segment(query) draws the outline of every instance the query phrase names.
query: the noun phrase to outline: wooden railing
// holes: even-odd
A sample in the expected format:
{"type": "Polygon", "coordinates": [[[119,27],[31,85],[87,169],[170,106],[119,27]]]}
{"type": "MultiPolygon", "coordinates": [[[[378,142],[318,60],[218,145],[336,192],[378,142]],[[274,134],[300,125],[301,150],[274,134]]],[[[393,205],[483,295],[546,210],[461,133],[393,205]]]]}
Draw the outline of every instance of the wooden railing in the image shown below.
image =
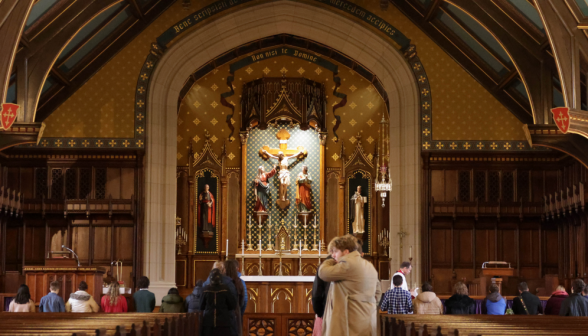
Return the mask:
{"type": "Polygon", "coordinates": [[[546,220],[559,218],[561,216],[571,215],[575,213],[583,212],[585,207],[585,195],[584,186],[581,182],[577,185],[573,185],[571,189],[568,186],[565,191],[561,190],[552,194],[544,195],[544,216],[546,220]]]}
{"type": "Polygon", "coordinates": [[[129,214],[134,217],[136,210],[136,201],[132,195],[130,199],[114,199],[111,197],[104,199],[92,199],[88,198],[84,199],[48,199],[44,198],[36,199],[27,199],[22,206],[23,210],[28,213],[39,213],[43,215],[47,213],[63,213],[64,217],[70,214],[84,214],[88,216],[91,214],[104,214],[110,216],[114,214],[129,214]]]}
{"type": "Polygon", "coordinates": [[[9,188],[5,188],[3,185],[0,189],[0,214],[2,213],[11,216],[22,216],[22,211],[23,207],[24,199],[20,191],[12,190],[9,188]]]}
{"type": "Polygon", "coordinates": [[[588,320],[584,317],[538,316],[516,315],[498,316],[488,315],[380,315],[380,336],[395,336],[432,335],[436,336],[453,335],[585,335],[588,328],[588,320]]]}
{"type": "Polygon", "coordinates": [[[429,208],[429,214],[431,218],[438,217],[450,217],[454,218],[466,216],[476,218],[476,220],[480,217],[495,217],[499,219],[502,217],[517,217],[521,219],[527,216],[535,216],[540,217],[543,213],[544,207],[541,202],[528,202],[521,200],[517,202],[504,202],[499,200],[494,202],[488,201],[481,202],[477,199],[474,201],[457,201],[457,199],[450,201],[440,202],[431,197],[429,208]]]}
{"type": "Polygon", "coordinates": [[[163,336],[199,336],[199,316],[195,313],[174,314],[164,313],[127,313],[115,314],[93,313],[0,313],[0,335],[61,335],[65,336],[78,335],[96,335],[100,336],[109,335],[163,336]]]}

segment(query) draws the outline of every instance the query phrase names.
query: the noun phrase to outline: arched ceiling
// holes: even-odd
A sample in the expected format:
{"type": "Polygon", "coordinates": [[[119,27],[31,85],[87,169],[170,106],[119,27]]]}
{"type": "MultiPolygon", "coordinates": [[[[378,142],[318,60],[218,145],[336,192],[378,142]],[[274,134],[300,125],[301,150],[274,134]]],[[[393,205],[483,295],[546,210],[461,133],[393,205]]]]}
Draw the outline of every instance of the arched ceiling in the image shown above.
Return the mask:
{"type": "Polygon", "coordinates": [[[6,96],[6,102],[13,102],[25,106],[25,121],[42,121],[92,76],[119,51],[175,1],[161,0],[86,0],[82,1],[68,0],[38,0],[32,8],[26,21],[11,75],[6,96]],[[48,70],[31,72],[30,66],[24,66],[39,53],[47,52],[48,46],[59,48],[55,62],[49,65],[48,70]],[[37,89],[32,86],[34,81],[41,81],[37,89]]]}
{"type": "Polygon", "coordinates": [[[549,122],[547,111],[561,99],[561,92],[554,60],[541,18],[532,0],[497,0],[493,1],[479,0],[389,0],[426,33],[517,117],[524,124],[549,122]],[[545,91],[553,93],[545,100],[545,91]]]}

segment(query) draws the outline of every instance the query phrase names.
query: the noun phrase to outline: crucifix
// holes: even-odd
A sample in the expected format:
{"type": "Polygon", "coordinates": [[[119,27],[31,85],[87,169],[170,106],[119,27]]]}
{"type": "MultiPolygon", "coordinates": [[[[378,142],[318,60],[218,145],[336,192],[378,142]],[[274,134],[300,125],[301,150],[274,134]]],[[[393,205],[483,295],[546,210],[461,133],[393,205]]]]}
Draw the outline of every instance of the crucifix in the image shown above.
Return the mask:
{"type": "Polygon", "coordinates": [[[287,145],[288,140],[290,137],[290,133],[285,129],[281,129],[276,136],[279,140],[279,148],[271,148],[266,145],[260,149],[259,154],[265,161],[270,158],[278,160],[280,185],[279,192],[279,197],[276,203],[282,210],[289,206],[290,202],[287,198],[287,189],[290,184],[289,160],[293,158],[303,159],[307,155],[307,151],[301,146],[299,146],[295,149],[289,149],[287,145]]]}

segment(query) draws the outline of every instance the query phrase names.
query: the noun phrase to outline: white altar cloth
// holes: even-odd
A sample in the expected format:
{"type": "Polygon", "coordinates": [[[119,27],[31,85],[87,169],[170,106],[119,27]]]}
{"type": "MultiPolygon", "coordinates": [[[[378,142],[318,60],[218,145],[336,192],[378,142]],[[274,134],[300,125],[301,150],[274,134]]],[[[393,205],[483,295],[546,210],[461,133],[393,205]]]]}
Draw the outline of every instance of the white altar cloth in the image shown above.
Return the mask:
{"type": "Polygon", "coordinates": [[[246,282],[314,282],[315,276],[241,276],[241,279],[246,282]]]}

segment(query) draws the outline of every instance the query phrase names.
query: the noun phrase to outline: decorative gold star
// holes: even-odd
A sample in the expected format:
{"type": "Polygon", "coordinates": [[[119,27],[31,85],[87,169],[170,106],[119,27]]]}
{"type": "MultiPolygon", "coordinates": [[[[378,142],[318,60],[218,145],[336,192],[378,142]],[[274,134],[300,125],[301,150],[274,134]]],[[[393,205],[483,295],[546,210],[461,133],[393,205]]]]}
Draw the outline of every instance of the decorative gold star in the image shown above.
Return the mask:
{"type": "Polygon", "coordinates": [[[481,150],[482,149],[485,147],[482,142],[480,142],[477,144],[477,148],[481,150]]]}
{"type": "Polygon", "coordinates": [[[507,143],[504,144],[504,148],[507,150],[509,150],[511,148],[511,144],[507,142],[507,143]]]}
{"type": "Polygon", "coordinates": [[[141,133],[145,130],[143,128],[139,126],[137,129],[137,131],[139,134],[143,134],[141,133]]]}
{"type": "Polygon", "coordinates": [[[490,146],[494,151],[498,146],[494,141],[490,146]]]}
{"type": "Polygon", "coordinates": [[[467,150],[472,146],[468,143],[470,142],[467,142],[462,146],[467,150]]]}
{"type": "Polygon", "coordinates": [[[452,142],[450,145],[451,149],[454,150],[455,150],[455,149],[457,146],[458,145],[454,143],[456,142],[452,142]]]}
{"type": "Polygon", "coordinates": [[[115,140],[111,140],[109,143],[110,146],[113,147],[116,145],[116,141],[115,140]]]}
{"type": "Polygon", "coordinates": [[[142,147],[143,145],[143,141],[142,140],[138,140],[136,143],[136,144],[138,147],[142,147]]]}
{"type": "Polygon", "coordinates": [[[425,142],[424,144],[423,142],[423,146],[425,149],[429,149],[430,147],[430,146],[429,142],[425,142]]]}
{"type": "Polygon", "coordinates": [[[96,146],[99,147],[100,147],[104,144],[103,143],[101,140],[97,140],[96,142],[96,146]]]}
{"type": "Polygon", "coordinates": [[[61,140],[57,140],[56,142],[55,140],[55,144],[58,148],[59,147],[62,145],[62,141],[61,140]]]}

